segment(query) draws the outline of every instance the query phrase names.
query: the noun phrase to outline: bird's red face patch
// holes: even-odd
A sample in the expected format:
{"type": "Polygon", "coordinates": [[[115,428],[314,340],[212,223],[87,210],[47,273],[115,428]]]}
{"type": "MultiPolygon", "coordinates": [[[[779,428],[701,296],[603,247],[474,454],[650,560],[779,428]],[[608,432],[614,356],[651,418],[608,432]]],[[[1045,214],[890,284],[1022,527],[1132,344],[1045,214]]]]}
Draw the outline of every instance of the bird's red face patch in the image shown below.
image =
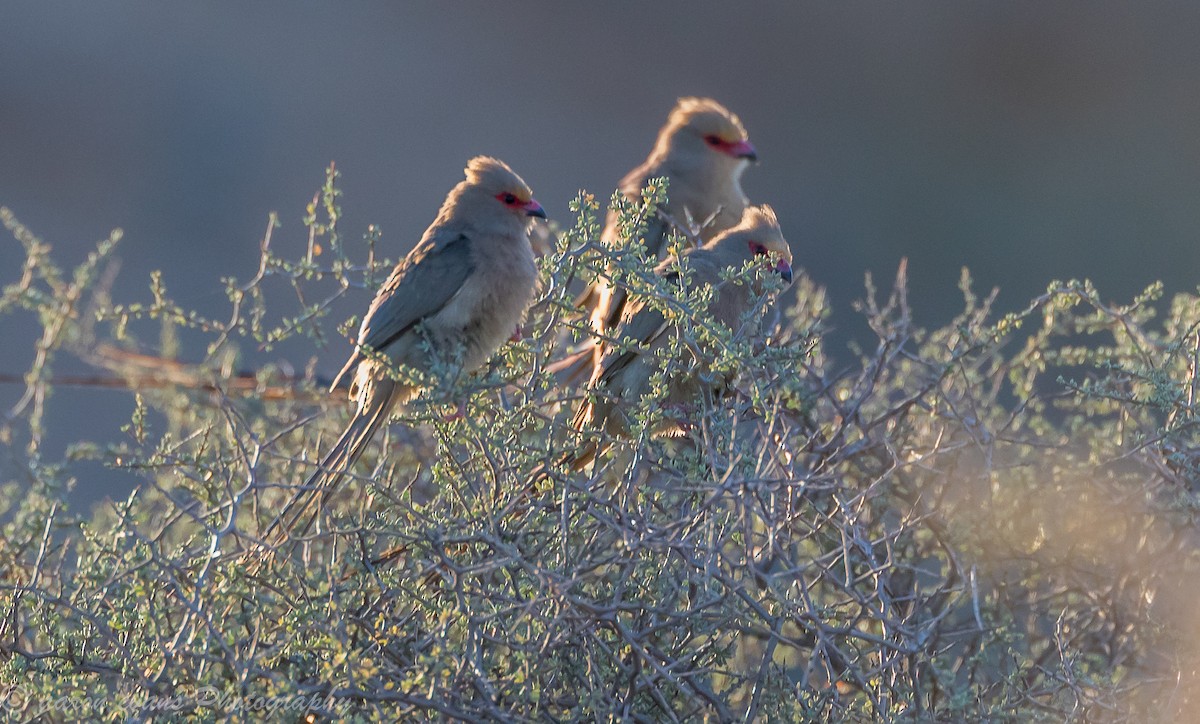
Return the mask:
{"type": "Polygon", "coordinates": [[[788,284],[792,283],[793,275],[790,263],[786,257],[777,251],[773,252],[766,245],[749,239],[747,243],[750,251],[756,262],[769,266],[788,284]]]}
{"type": "Polygon", "coordinates": [[[542,218],[546,218],[545,212],[540,204],[533,198],[524,198],[511,192],[504,192],[497,194],[495,198],[515,213],[542,218]]]}
{"type": "Polygon", "coordinates": [[[756,150],[753,145],[747,140],[730,140],[718,134],[711,134],[704,136],[705,143],[713,149],[736,158],[742,158],[752,160],[757,160],[756,150]]]}

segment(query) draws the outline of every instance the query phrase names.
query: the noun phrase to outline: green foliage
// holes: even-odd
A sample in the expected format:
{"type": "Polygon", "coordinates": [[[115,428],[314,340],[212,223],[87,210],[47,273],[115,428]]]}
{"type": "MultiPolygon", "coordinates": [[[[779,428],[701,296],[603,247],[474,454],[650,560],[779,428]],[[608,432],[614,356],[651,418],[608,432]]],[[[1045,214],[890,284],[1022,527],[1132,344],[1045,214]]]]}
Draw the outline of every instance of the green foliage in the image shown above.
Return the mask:
{"type": "MultiPolygon", "coordinates": [[[[574,222],[542,260],[541,292],[519,341],[508,344],[477,375],[438,383],[377,440],[294,556],[262,559],[258,537],[345,423],[348,406],[311,372],[295,378],[270,365],[249,376],[235,373],[243,352],[297,340],[349,350],[354,322],[330,330],[329,307],[347,292],[363,303],[393,264],[375,256],[377,229],[353,245],[338,230],[340,194],[333,169],[305,216],[306,239],[283,241],[272,217],[250,280],[222,279],[230,314],[212,319],[177,305],[160,275],[152,276],[147,301],[112,302],[107,271],[118,232],[75,270],[59,269],[45,245],[4,210],[0,216],[28,258],[0,299],[0,315],[32,317],[42,328],[19,402],[0,423],[6,481],[0,509],[0,706],[23,717],[117,720],[161,714],[202,719],[298,718],[520,720],[811,720],[1182,721],[1196,704],[1196,505],[1200,298],[1181,294],[1162,312],[1157,285],[1126,306],[1106,303],[1088,282],[1055,283],[1021,311],[1002,315],[963,278],[964,311],[943,329],[921,329],[910,314],[903,266],[885,297],[870,281],[860,306],[877,339],[848,364],[828,355],[825,293],[801,274],[781,315],[766,296],[737,329],[723,328],[702,312],[713,290],[689,289],[651,274],[640,243],[613,250],[600,241],[601,209],[588,193],[573,203],[574,222]],[[603,275],[664,313],[680,332],[658,362],[653,393],[628,404],[634,429],[583,472],[571,471],[570,458],[600,433],[570,429],[571,414],[588,391],[560,385],[546,367],[586,333],[571,303],[577,285],[603,275]],[[44,399],[55,390],[54,361],[65,352],[105,366],[129,383],[131,417],[118,442],[80,441],[63,460],[47,460],[42,449],[44,399]],[[101,459],[139,483],[127,499],[83,514],[67,508],[73,464],[80,458],[101,459]],[[663,409],[667,382],[684,374],[704,382],[693,409],[663,409]],[[154,362],[128,352],[150,347],[196,363],[154,362]],[[667,417],[687,422],[681,438],[652,435],[667,417]],[[467,416],[448,421],[447,404],[468,398],[467,416]],[[202,336],[203,348],[182,349],[180,328],[202,336]]],[[[624,238],[638,240],[670,190],[656,182],[638,203],[613,197],[624,238]]],[[[725,284],[754,283],[749,267],[732,273],[725,284]]]]}

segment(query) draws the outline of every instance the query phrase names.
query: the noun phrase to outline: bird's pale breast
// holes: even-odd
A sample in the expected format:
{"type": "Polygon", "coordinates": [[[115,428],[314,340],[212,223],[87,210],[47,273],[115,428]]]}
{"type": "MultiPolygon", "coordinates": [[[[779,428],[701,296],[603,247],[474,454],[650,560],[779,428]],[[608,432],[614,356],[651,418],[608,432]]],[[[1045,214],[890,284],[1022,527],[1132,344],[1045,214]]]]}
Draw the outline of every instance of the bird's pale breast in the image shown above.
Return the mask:
{"type": "Polygon", "coordinates": [[[461,340],[463,345],[463,367],[467,372],[479,366],[512,335],[532,297],[536,282],[537,270],[527,242],[521,252],[487,254],[477,262],[477,273],[470,277],[450,302],[427,322],[427,328],[434,339],[461,340]]]}

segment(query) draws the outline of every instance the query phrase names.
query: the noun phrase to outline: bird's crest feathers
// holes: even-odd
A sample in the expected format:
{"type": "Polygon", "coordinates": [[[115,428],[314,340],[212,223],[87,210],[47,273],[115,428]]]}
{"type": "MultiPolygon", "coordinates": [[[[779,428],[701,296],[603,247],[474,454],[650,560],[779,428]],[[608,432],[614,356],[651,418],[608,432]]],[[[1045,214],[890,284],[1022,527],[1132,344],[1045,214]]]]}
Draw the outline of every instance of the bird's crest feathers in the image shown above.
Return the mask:
{"type": "Polygon", "coordinates": [[[769,204],[762,204],[757,206],[749,206],[744,210],[742,219],[739,225],[755,227],[766,227],[779,229],[779,222],[775,211],[769,204]]]}
{"type": "Polygon", "coordinates": [[[468,184],[479,187],[491,195],[506,193],[511,193],[522,203],[528,203],[532,198],[532,189],[505,163],[495,158],[484,156],[477,156],[469,161],[465,169],[466,178],[468,184]]]}
{"type": "Polygon", "coordinates": [[[685,97],[678,100],[668,119],[667,125],[664,129],[669,135],[685,128],[691,129],[703,136],[714,135],[729,143],[734,143],[748,140],[748,134],[739,117],[713,99],[696,97],[685,97]]]}
{"type": "Polygon", "coordinates": [[[755,206],[747,206],[739,223],[710,242],[710,246],[719,246],[733,243],[739,251],[744,239],[750,238],[771,252],[791,262],[792,258],[790,247],[784,237],[776,214],[773,208],[767,204],[755,206]]]}

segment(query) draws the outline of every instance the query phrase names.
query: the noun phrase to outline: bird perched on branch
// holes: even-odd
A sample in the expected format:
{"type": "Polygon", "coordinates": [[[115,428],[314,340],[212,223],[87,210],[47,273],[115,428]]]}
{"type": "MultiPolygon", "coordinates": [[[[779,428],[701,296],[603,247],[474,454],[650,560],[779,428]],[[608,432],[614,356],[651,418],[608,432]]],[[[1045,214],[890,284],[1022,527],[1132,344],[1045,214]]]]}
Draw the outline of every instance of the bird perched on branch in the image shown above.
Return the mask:
{"type": "Polygon", "coordinates": [[[514,333],[535,293],[538,274],[528,236],[529,217],[546,217],[527,184],[502,161],[482,156],[469,160],[465,179],[450,191],[437,216],[414,249],[398,264],[376,295],[362,323],[354,351],[334,381],[334,389],[345,375],[352,375],[349,395],[358,407],[346,429],[312,475],[266,531],[265,539],[278,527],[294,536],[303,536],[345,474],[349,471],[395,406],[410,401],[420,389],[395,379],[393,365],[428,373],[444,363],[463,373],[479,366],[514,333]]]}
{"type": "MultiPolygon", "coordinates": [[[[740,186],[740,178],[750,162],[757,160],[757,154],[740,119],[718,102],[709,98],[686,97],[679,99],[659,133],[649,157],[620,180],[619,191],[631,200],[638,200],[642,191],[653,178],[668,178],[667,201],[654,218],[648,220],[643,240],[648,254],[656,261],[667,255],[666,241],[674,224],[687,233],[697,225],[699,238],[705,242],[739,222],[748,201],[740,186]]],[[[620,318],[625,304],[626,293],[602,278],[590,286],[577,298],[577,305],[589,311],[591,327],[600,335],[612,329],[620,318]]],[[[603,346],[597,344],[583,349],[552,367],[570,380],[582,378],[602,356],[603,346]]],[[[617,214],[609,210],[601,241],[614,248],[620,245],[617,214]]]]}
{"type": "MultiPolygon", "coordinates": [[[[684,251],[690,274],[685,281],[690,290],[707,284],[716,291],[706,311],[715,320],[734,330],[738,329],[744,316],[766,290],[761,283],[740,283],[728,278],[728,272],[742,269],[748,262],[769,268],[787,284],[792,282],[791,251],[772,208],[764,205],[746,208],[739,223],[702,246],[684,251]]],[[[582,403],[574,419],[576,429],[590,428],[611,436],[628,436],[630,425],[623,406],[639,399],[649,391],[655,369],[656,352],[668,344],[678,326],[669,321],[661,309],[647,303],[646,299],[635,296],[628,300],[624,315],[612,336],[625,342],[607,352],[596,367],[591,380],[589,398],[582,403]]],[[[679,376],[670,380],[664,406],[688,406],[703,390],[696,376],[679,376]]],[[[655,269],[655,273],[668,280],[679,281],[679,267],[674,258],[668,258],[655,269]]],[[[595,457],[599,447],[591,443],[572,463],[572,468],[581,469],[595,457]]],[[[677,428],[657,430],[659,434],[678,432],[677,428]]]]}

